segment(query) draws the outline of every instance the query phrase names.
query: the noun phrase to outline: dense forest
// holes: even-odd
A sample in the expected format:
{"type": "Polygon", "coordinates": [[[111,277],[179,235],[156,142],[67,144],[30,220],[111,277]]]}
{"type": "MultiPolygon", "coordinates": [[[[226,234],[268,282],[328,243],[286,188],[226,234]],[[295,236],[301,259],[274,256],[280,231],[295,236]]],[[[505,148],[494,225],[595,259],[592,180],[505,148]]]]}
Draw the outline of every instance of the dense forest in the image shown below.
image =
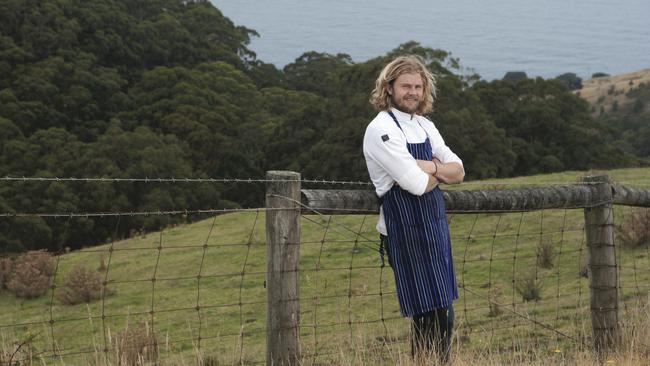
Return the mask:
{"type": "MultiPolygon", "coordinates": [[[[183,177],[260,178],[269,169],[296,170],[311,179],[368,180],[360,144],[366,125],[375,115],[367,99],[381,67],[398,54],[419,54],[438,78],[438,97],[431,116],[451,147],[465,162],[468,179],[515,176],[574,169],[609,168],[642,164],[648,156],[649,125],[635,115],[618,122],[591,118],[587,103],[571,93],[562,79],[481,80],[479,75],[460,74],[460,62],[446,51],[424,47],[414,42],[402,44],[389,53],[361,63],[354,63],[348,55],[307,52],[282,69],[258,59],[247,46],[256,31],[235,25],[208,1],[58,0],[25,1],[9,0],[0,2],[0,177],[111,177],[132,178],[183,177]]],[[[0,186],[0,212],[126,212],[144,210],[199,209],[261,205],[261,188],[231,186],[217,183],[169,184],[102,182],[2,182],[0,186]]],[[[0,251],[7,252],[44,248],[54,251],[102,242],[114,235],[125,237],[134,229],[155,230],[175,220],[167,216],[125,217],[117,227],[114,220],[86,218],[54,219],[16,216],[0,220],[0,251]]]]}

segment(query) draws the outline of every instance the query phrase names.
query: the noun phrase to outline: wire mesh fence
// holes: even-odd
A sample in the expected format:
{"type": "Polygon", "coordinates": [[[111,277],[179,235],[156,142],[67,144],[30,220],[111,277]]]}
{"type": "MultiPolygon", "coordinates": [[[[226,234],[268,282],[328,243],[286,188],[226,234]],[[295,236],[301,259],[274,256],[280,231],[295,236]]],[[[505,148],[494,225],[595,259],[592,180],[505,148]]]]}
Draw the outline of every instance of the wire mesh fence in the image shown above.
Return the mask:
{"type": "MultiPolygon", "coordinates": [[[[40,359],[47,364],[126,359],[131,351],[138,357],[155,357],[173,363],[257,364],[265,362],[267,321],[265,207],[242,209],[228,209],[90,213],[86,212],[2,213],[0,219],[10,220],[21,215],[71,225],[75,217],[91,217],[110,225],[117,234],[126,219],[134,215],[169,216],[183,217],[181,222],[157,232],[133,232],[126,240],[113,235],[102,245],[56,254],[52,285],[43,296],[32,299],[17,298],[5,288],[0,293],[0,332],[2,363],[8,365],[28,359],[40,359]],[[102,278],[102,296],[86,304],[66,305],[62,297],[73,269],[84,266],[102,278]]],[[[453,254],[460,295],[456,303],[456,347],[462,349],[491,348],[503,352],[524,352],[527,347],[543,348],[551,352],[588,346],[591,335],[584,215],[581,208],[512,212],[450,212],[448,217],[452,238],[453,254]]],[[[300,219],[301,233],[299,266],[300,337],[301,357],[305,363],[328,363],[350,353],[361,353],[379,363],[409,353],[410,321],[400,316],[392,270],[379,254],[379,239],[375,229],[377,215],[323,215],[303,208],[300,219]]],[[[650,222],[647,208],[616,207],[614,213],[617,226],[616,248],[621,316],[625,317],[647,299],[650,276],[650,243],[644,231],[650,222]]]]}

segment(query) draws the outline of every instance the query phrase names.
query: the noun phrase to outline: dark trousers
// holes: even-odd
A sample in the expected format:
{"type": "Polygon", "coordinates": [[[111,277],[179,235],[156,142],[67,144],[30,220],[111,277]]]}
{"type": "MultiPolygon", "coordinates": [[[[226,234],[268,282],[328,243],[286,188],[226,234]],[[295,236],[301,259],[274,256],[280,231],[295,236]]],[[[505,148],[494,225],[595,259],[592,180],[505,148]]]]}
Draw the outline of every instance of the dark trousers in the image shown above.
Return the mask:
{"type": "Polygon", "coordinates": [[[437,354],[441,362],[446,364],[449,360],[454,320],[453,304],[447,308],[439,309],[413,317],[412,322],[412,337],[411,342],[413,358],[428,357],[426,356],[437,354]]]}

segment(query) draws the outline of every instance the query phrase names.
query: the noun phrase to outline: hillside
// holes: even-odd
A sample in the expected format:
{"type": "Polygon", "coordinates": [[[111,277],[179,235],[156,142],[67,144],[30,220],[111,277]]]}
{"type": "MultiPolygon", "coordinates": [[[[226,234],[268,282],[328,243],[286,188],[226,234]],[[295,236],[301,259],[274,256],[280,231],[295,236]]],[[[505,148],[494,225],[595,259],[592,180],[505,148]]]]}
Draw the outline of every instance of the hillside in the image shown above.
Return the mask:
{"type": "MultiPolygon", "coordinates": [[[[650,68],[623,74],[594,78],[582,81],[582,89],[574,91],[574,92],[589,103],[591,107],[591,112],[594,117],[601,115],[601,108],[604,113],[610,112],[615,102],[621,107],[627,106],[635,101],[626,95],[628,91],[642,83],[650,83],[650,68]]],[[[645,111],[650,110],[650,106],[646,106],[645,111]]]]}
{"type": "MultiPolygon", "coordinates": [[[[102,358],[102,350],[118,333],[143,321],[156,330],[164,364],[191,364],[199,350],[219,364],[250,364],[264,360],[265,318],[265,234],[264,211],[244,210],[111,243],[58,256],[55,293],[30,300],[18,299],[6,292],[0,292],[0,319],[1,351],[33,337],[25,349],[48,355],[55,345],[66,362],[102,358]],[[111,292],[106,298],[87,305],[63,305],[56,295],[70,270],[79,263],[98,271],[107,279],[111,292]]],[[[589,321],[587,280],[579,275],[584,266],[583,211],[579,209],[500,214],[457,214],[450,217],[458,282],[463,285],[457,307],[459,349],[474,350],[489,346],[513,356],[518,351],[509,348],[516,333],[522,344],[545,350],[537,356],[556,350],[570,351],[574,344],[506,310],[512,306],[519,313],[577,337],[588,337],[589,321]],[[543,284],[540,301],[523,301],[514,288],[520,277],[534,272],[543,284]],[[542,243],[550,245],[555,253],[550,268],[537,266],[536,252],[542,243]],[[489,306],[487,296],[505,306],[489,306]]],[[[367,364],[396,364],[396,359],[408,353],[408,322],[399,316],[392,275],[388,269],[379,266],[374,216],[327,216],[309,215],[301,220],[300,292],[301,306],[301,340],[304,354],[317,354],[309,361],[325,364],[342,364],[350,346],[365,354],[367,364]]],[[[641,298],[650,273],[635,268],[646,268],[650,255],[644,248],[620,250],[622,299],[629,302],[641,298]]],[[[571,183],[588,173],[575,171],[529,177],[470,182],[454,188],[466,189],[493,188],[571,183]]],[[[617,169],[607,172],[619,183],[648,189],[650,169],[617,169]]],[[[617,224],[631,215],[630,208],[616,207],[617,224]]]]}

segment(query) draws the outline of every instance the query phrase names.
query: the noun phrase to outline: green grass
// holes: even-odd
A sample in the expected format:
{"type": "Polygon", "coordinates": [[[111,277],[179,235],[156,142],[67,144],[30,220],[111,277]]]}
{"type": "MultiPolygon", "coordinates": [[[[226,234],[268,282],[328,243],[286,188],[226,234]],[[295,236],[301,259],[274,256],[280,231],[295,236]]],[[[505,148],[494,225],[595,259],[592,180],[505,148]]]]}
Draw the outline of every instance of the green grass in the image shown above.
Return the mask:
{"type": "MultiPolygon", "coordinates": [[[[191,362],[198,353],[217,359],[220,363],[263,362],[265,358],[266,293],[264,286],[266,266],[265,222],[262,210],[237,212],[59,256],[55,285],[60,286],[73,266],[81,264],[97,270],[102,260],[108,268],[99,272],[107,278],[112,295],[87,305],[63,306],[52,293],[34,300],[18,299],[5,292],[0,293],[0,339],[5,346],[36,334],[29,346],[33,352],[88,353],[67,356],[60,360],[90,359],[111,343],[108,339],[128,327],[145,321],[158,335],[163,363],[191,362]]],[[[582,209],[496,214],[453,214],[450,219],[456,273],[460,288],[460,299],[455,303],[459,348],[477,349],[486,345],[503,352],[516,352],[515,340],[527,339],[535,347],[548,350],[576,347],[573,342],[526,319],[534,319],[576,339],[588,339],[590,331],[588,280],[578,275],[586,259],[582,209]],[[518,279],[533,272],[543,283],[541,301],[525,302],[515,290],[518,279]],[[552,242],[555,254],[552,268],[537,267],[536,249],[540,242],[552,242]],[[489,296],[502,305],[498,315],[490,314],[489,296]]],[[[378,240],[375,230],[376,216],[328,216],[308,215],[301,219],[300,293],[301,305],[301,349],[307,360],[325,363],[346,350],[370,350],[371,363],[394,363],[394,354],[408,354],[409,323],[400,317],[391,269],[379,267],[378,240]]],[[[619,249],[617,255],[620,266],[621,299],[630,304],[647,294],[647,284],[650,279],[650,260],[648,249],[619,249]]],[[[576,182],[585,172],[567,172],[539,176],[469,182],[452,189],[506,188],[576,182]]],[[[650,168],[607,171],[619,183],[648,189],[650,168]]],[[[615,207],[615,221],[624,220],[632,210],[626,207],[615,207]]],[[[621,317],[632,307],[622,306],[621,317]]]]}

